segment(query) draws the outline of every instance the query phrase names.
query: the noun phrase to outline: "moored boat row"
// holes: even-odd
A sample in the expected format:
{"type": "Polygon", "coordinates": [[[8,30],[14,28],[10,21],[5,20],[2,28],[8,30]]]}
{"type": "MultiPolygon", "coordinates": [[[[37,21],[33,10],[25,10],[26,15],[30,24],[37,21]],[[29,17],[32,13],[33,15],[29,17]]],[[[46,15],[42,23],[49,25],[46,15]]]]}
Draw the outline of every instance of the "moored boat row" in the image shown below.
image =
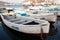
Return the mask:
{"type": "MultiPolygon", "coordinates": [[[[29,7],[27,3],[27,5],[23,4],[24,7],[22,8],[18,8],[14,9],[8,8],[4,9],[6,8],[0,9],[1,10],[7,10],[5,11],[1,14],[1,18],[4,24],[8,27],[16,31],[23,32],[21,33],[31,34],[35,36],[38,36],[36,35],[41,36],[38,34],[42,34],[47,35],[49,34],[50,26],[50,22],[49,24],[50,21],[55,23],[57,19],[57,13],[54,12],[54,13],[47,12],[49,11],[44,9],[48,9],[46,8],[51,9],[58,8],[55,6],[47,6],[43,4],[41,7],[41,5],[35,6],[33,4],[30,6],[29,7]],[[43,9],[45,10],[41,10],[41,8],[43,9]],[[43,5],[44,5],[44,6],[43,7],[43,5]],[[6,13],[6,11],[7,11],[7,12],[6,13]]],[[[28,1],[28,3],[29,3],[29,2],[28,1]]]]}

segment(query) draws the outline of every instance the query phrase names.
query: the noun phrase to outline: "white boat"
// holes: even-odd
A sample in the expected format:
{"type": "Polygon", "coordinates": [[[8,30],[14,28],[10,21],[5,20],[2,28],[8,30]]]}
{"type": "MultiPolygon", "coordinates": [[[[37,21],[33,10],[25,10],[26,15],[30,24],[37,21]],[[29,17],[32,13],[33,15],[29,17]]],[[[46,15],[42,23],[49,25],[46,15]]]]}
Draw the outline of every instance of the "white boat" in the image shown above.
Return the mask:
{"type": "Polygon", "coordinates": [[[21,16],[31,17],[31,18],[44,19],[48,21],[55,22],[56,22],[57,18],[56,14],[54,13],[41,13],[36,11],[38,10],[25,10],[27,11],[21,10],[15,10],[15,12],[18,17],[21,16]]]}
{"type": "Polygon", "coordinates": [[[12,10],[14,8],[8,7],[4,7],[8,10],[12,10]]]}
{"type": "Polygon", "coordinates": [[[57,11],[57,16],[60,16],[60,13],[58,12],[57,11]]]}
{"type": "Polygon", "coordinates": [[[58,17],[59,16],[60,16],[60,0],[54,0],[54,4],[56,4],[58,9],[59,9],[59,11],[56,12],[58,17]]]}
{"type": "MultiPolygon", "coordinates": [[[[28,34],[42,34],[40,33],[47,34],[49,33],[50,26],[49,28],[50,24],[48,21],[44,20],[33,19],[31,18],[25,17],[25,18],[21,16],[22,17],[16,17],[15,15],[15,17],[12,15],[1,15],[2,20],[5,25],[10,28],[17,31],[28,34]],[[41,31],[42,29],[43,31],[44,32],[41,31]],[[33,23],[33,24],[32,25],[32,23],[33,23]]],[[[39,36],[40,36],[41,35],[39,35],[39,36]]]]}
{"type": "Polygon", "coordinates": [[[56,22],[57,18],[57,16],[53,13],[42,13],[38,14],[37,15],[35,14],[28,14],[31,15],[32,18],[43,19],[44,19],[51,22],[56,22]]]}
{"type": "Polygon", "coordinates": [[[13,14],[14,12],[12,8],[4,7],[6,8],[0,8],[0,15],[4,15],[10,13],[8,14],[13,14]]]}
{"type": "MultiPolygon", "coordinates": [[[[58,13],[57,11],[57,16],[60,16],[60,11],[58,13]]],[[[57,8],[60,10],[60,5],[59,4],[57,8]]]]}

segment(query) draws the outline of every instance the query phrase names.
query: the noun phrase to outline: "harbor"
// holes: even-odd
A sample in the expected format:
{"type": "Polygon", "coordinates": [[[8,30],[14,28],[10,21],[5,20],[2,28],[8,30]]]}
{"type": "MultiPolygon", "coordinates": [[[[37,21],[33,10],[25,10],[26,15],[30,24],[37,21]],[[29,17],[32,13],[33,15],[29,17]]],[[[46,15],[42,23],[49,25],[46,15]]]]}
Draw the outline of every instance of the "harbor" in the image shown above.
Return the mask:
{"type": "MultiPolygon", "coordinates": [[[[50,40],[51,39],[51,40],[55,40],[55,38],[58,39],[55,37],[60,36],[58,34],[59,33],[59,25],[60,23],[59,22],[60,22],[60,19],[59,19],[60,17],[57,17],[57,21],[54,23],[53,22],[50,22],[50,30],[49,30],[49,33],[48,36],[45,38],[43,36],[41,37],[41,35],[39,35],[39,37],[34,37],[34,36],[28,34],[28,35],[24,33],[14,30],[10,28],[7,25],[5,25],[1,18],[0,18],[1,19],[1,29],[4,29],[2,30],[3,33],[3,30],[4,30],[4,32],[5,32],[3,36],[4,37],[4,35],[8,35],[9,38],[14,40],[20,40],[21,39],[21,40],[29,40],[30,39],[30,40],[50,40]],[[7,33],[5,34],[5,33],[7,33]],[[57,36],[56,35],[57,35],[57,36]]],[[[6,37],[5,39],[9,40],[7,38],[7,36],[6,37]]],[[[6,15],[6,14],[5,14],[6,15]]],[[[7,18],[7,17],[6,18],[7,18]]],[[[32,19],[33,20],[33,19],[32,19]]],[[[38,19],[39,20],[39,19],[38,19]]],[[[2,40],[3,40],[3,39],[2,40]]]]}
{"type": "Polygon", "coordinates": [[[23,0],[25,1],[21,0],[21,2],[16,2],[18,1],[14,2],[12,1],[11,3],[11,0],[9,1],[10,2],[0,1],[0,40],[60,40],[60,34],[59,36],[60,32],[60,4],[59,6],[60,3],[58,2],[59,0],[57,2],[53,0],[43,0],[45,1],[41,0],[23,0]]]}

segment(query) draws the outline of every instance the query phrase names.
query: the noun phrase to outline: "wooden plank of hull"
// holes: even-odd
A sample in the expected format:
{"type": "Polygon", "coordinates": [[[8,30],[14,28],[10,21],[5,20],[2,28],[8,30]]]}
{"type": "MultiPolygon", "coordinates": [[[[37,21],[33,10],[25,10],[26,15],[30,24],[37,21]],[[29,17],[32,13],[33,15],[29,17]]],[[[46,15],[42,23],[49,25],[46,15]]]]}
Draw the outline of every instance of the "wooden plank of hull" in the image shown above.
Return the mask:
{"type": "MultiPolygon", "coordinates": [[[[21,35],[25,35],[22,37],[31,37],[40,38],[41,36],[40,32],[39,34],[30,34],[17,31],[10,28],[6,25],[4,24],[8,30],[9,31],[13,32],[11,33],[16,33],[21,36],[21,35]]],[[[49,33],[42,33],[43,38],[46,38],[47,37],[49,33]]]]}
{"type": "MultiPolygon", "coordinates": [[[[26,25],[28,26],[23,25],[25,26],[19,24],[15,24],[10,22],[9,21],[4,19],[2,15],[1,17],[5,25],[9,26],[8,27],[20,32],[31,34],[40,34],[41,32],[41,26],[40,25],[36,26],[38,25],[33,25],[33,27],[31,26],[26,25]],[[13,26],[13,27],[12,28],[12,26],[13,26]],[[14,29],[14,27],[15,27],[15,28],[14,29]],[[16,27],[17,27],[17,28],[16,29],[16,27]]],[[[43,30],[43,33],[49,33],[49,23],[47,22],[48,23],[47,26],[42,26],[43,30]]]]}
{"type": "MultiPolygon", "coordinates": [[[[57,18],[57,17],[58,16],[53,13],[40,13],[40,12],[37,14],[30,14],[26,13],[31,16],[27,16],[29,17],[41,19],[40,18],[42,19],[43,18],[47,20],[52,22],[56,22],[57,18]]],[[[15,15],[19,17],[21,15],[17,14],[15,15]]]]}

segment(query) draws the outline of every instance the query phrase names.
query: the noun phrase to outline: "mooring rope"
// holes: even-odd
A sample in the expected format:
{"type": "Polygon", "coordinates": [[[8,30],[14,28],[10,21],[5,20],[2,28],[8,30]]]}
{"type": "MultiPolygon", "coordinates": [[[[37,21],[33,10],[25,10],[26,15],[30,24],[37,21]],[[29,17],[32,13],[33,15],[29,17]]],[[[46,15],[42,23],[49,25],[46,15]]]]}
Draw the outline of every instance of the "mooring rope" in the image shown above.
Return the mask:
{"type": "Polygon", "coordinates": [[[41,39],[44,40],[43,35],[43,30],[41,26],[41,39]]]}

